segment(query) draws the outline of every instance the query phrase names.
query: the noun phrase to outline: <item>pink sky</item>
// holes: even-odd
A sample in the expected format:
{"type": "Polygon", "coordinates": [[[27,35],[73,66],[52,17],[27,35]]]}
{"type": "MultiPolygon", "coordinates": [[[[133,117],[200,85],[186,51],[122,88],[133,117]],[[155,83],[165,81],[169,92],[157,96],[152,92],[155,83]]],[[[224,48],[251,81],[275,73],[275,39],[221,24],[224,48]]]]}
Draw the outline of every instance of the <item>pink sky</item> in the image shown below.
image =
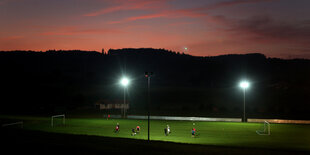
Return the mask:
{"type": "Polygon", "coordinates": [[[310,12],[308,8],[310,1],[304,0],[207,0],[92,0],[0,0],[0,50],[32,50],[43,51],[51,49],[71,49],[92,50],[101,51],[102,47],[106,50],[112,48],[162,48],[186,53],[197,56],[214,56],[224,54],[236,54],[259,52],[269,57],[292,58],[310,58],[310,12]]]}

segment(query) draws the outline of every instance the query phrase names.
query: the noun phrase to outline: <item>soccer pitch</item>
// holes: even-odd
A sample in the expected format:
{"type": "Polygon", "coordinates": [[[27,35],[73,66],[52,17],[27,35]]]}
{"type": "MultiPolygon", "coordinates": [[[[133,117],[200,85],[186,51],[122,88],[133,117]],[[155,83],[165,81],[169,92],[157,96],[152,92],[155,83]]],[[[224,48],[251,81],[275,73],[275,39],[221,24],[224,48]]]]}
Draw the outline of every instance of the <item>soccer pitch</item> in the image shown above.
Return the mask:
{"type": "MultiPolygon", "coordinates": [[[[150,140],[167,141],[179,143],[202,144],[206,145],[223,146],[236,147],[259,148],[285,149],[310,151],[310,125],[282,124],[271,124],[271,135],[259,135],[255,132],[262,127],[264,123],[246,123],[224,122],[174,121],[152,120],[150,122],[150,140]],[[165,136],[164,129],[168,124],[171,129],[171,133],[169,136],[165,136]],[[191,133],[191,129],[195,127],[199,136],[192,138],[191,133]]],[[[78,118],[66,118],[66,124],[62,125],[60,120],[55,120],[54,127],[51,127],[51,119],[46,117],[13,117],[16,119],[23,120],[24,124],[23,129],[50,132],[72,134],[101,136],[110,137],[131,138],[147,140],[147,120],[112,119],[78,118]],[[131,129],[137,126],[141,126],[141,132],[131,137],[131,129]],[[114,133],[114,130],[117,123],[121,124],[119,133],[114,133]]]]}

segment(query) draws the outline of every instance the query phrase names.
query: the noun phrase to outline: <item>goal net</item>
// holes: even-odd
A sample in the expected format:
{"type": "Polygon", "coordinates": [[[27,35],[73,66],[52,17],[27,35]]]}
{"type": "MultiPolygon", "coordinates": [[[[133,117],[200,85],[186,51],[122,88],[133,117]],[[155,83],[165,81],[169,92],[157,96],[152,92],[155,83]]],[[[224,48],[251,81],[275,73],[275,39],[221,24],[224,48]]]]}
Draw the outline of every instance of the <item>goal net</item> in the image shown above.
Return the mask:
{"type": "Polygon", "coordinates": [[[259,135],[270,135],[270,123],[266,121],[264,121],[264,123],[262,127],[260,127],[262,128],[258,130],[255,132],[259,135]]]}
{"type": "Polygon", "coordinates": [[[58,124],[65,125],[65,115],[63,114],[61,115],[57,115],[51,116],[51,126],[54,127],[56,125],[60,125],[58,124]]]}

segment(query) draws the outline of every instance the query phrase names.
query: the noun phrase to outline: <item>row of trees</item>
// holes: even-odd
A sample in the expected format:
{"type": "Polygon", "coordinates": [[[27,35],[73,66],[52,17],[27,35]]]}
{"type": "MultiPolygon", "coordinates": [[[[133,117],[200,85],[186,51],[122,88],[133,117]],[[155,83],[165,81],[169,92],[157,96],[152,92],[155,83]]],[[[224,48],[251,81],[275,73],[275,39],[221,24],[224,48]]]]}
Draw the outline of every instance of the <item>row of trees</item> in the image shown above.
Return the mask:
{"type": "Polygon", "coordinates": [[[210,116],[237,117],[242,116],[242,91],[238,86],[240,79],[247,78],[251,83],[251,87],[247,92],[247,109],[249,117],[267,117],[309,119],[310,107],[309,103],[310,83],[310,61],[301,59],[289,60],[270,58],[258,53],[241,55],[227,55],[212,57],[197,57],[161,49],[148,49],[128,49],[110,50],[106,53],[93,51],[58,51],[52,50],[44,52],[20,51],[0,52],[1,87],[4,93],[1,94],[1,99],[2,112],[41,112],[73,109],[84,106],[92,106],[97,101],[103,99],[123,99],[123,89],[118,82],[123,75],[127,75],[132,81],[128,91],[128,99],[131,103],[129,114],[144,114],[146,106],[147,81],[144,75],[145,70],[154,72],[151,82],[152,113],[165,115],[210,116]]]}

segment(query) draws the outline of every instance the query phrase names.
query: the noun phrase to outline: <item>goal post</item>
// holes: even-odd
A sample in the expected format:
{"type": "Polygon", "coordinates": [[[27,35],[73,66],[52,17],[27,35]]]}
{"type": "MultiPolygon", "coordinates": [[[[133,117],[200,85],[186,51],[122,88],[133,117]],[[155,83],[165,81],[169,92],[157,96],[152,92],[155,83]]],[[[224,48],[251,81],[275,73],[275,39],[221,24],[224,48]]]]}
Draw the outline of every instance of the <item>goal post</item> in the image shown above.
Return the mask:
{"type": "Polygon", "coordinates": [[[54,122],[55,118],[62,118],[62,125],[65,125],[65,114],[61,114],[63,115],[57,115],[51,116],[51,126],[54,127],[54,122]]]}
{"type": "Polygon", "coordinates": [[[270,131],[270,123],[266,121],[264,121],[264,123],[263,127],[259,130],[258,130],[255,132],[259,135],[270,135],[271,134],[270,131]]]}

